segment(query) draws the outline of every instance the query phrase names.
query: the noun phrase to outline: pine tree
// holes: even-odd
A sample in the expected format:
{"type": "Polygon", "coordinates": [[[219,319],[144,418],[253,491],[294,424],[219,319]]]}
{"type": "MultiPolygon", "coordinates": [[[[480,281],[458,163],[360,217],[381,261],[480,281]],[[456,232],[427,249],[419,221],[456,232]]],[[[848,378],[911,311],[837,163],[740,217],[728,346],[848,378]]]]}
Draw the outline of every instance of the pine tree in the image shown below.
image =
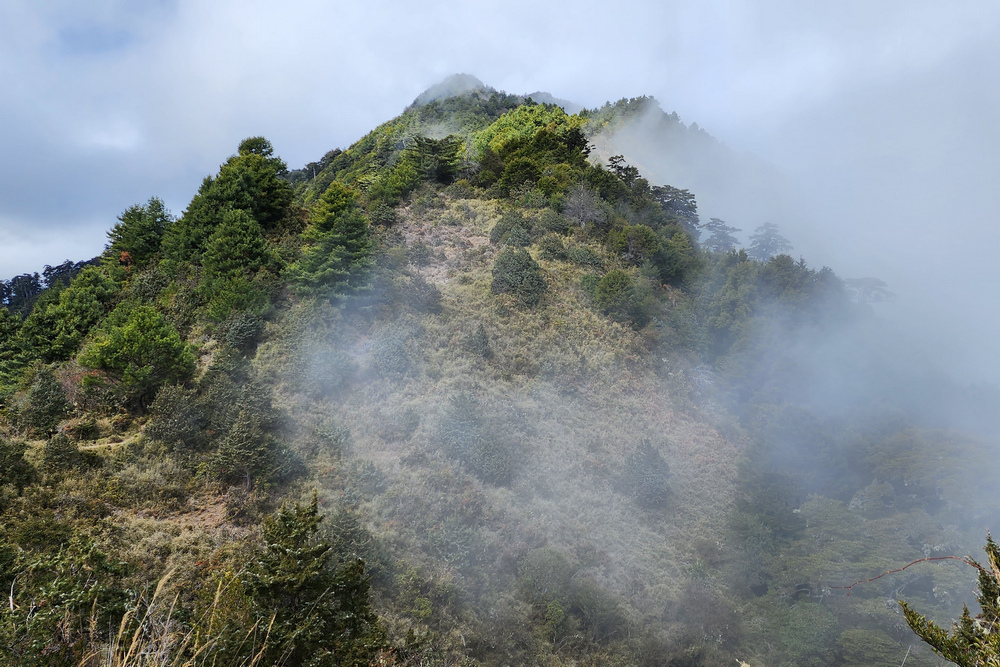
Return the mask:
{"type": "Polygon", "coordinates": [[[987,554],[989,567],[983,567],[974,561],[969,562],[979,569],[979,583],[977,597],[982,612],[973,619],[966,606],[961,617],[949,633],[911,608],[904,602],[900,602],[906,620],[911,629],[937,653],[947,660],[963,667],[1000,666],[1000,548],[988,534],[985,549],[987,554]]]}
{"type": "Polygon", "coordinates": [[[778,226],[772,223],[765,223],[755,229],[754,233],[750,238],[751,243],[748,249],[748,254],[751,258],[761,261],[766,261],[772,257],[791,250],[792,246],[788,240],[780,234],[778,226]]]}
{"type": "Polygon", "coordinates": [[[312,221],[302,235],[306,243],[301,256],[288,270],[288,276],[300,293],[308,295],[322,295],[337,297],[358,289],[363,285],[364,271],[372,262],[370,255],[372,247],[368,223],[362,212],[352,191],[338,181],[334,181],[324,193],[312,217],[312,221]]]}
{"type": "Polygon", "coordinates": [[[710,233],[709,237],[704,243],[704,247],[712,252],[727,252],[736,248],[739,241],[733,234],[743,230],[727,225],[724,220],[717,218],[711,218],[709,222],[700,224],[700,227],[710,233]]]}
{"type": "Polygon", "coordinates": [[[162,200],[154,197],[149,200],[147,204],[131,206],[119,216],[118,221],[107,234],[109,241],[106,251],[113,262],[123,258],[123,253],[127,253],[129,260],[140,267],[159,252],[163,236],[173,221],[162,200]]]}
{"type": "Polygon", "coordinates": [[[369,585],[363,561],[355,560],[334,566],[331,545],[317,538],[322,517],[318,511],[318,502],[315,494],[310,505],[286,505],[263,521],[264,548],[251,566],[247,583],[256,601],[262,627],[270,627],[266,664],[330,665],[368,665],[384,642],[385,636],[369,603],[369,585]]]}

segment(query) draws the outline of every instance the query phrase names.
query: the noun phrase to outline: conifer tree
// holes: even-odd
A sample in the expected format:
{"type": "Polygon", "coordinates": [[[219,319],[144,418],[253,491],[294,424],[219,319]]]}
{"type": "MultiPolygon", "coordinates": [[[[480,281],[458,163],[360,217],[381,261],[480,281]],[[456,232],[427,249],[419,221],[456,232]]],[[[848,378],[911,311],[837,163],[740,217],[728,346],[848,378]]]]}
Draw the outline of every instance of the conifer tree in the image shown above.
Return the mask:
{"type": "Polygon", "coordinates": [[[262,627],[270,627],[270,646],[265,659],[266,664],[330,665],[368,665],[386,638],[369,604],[369,586],[362,561],[356,560],[334,566],[331,545],[317,538],[322,517],[318,511],[318,502],[315,494],[310,505],[286,505],[263,521],[264,548],[251,566],[247,583],[256,601],[262,627]]]}
{"type": "Polygon", "coordinates": [[[106,250],[112,261],[117,261],[122,257],[122,253],[127,253],[129,260],[140,266],[144,264],[159,252],[163,236],[173,220],[161,199],[153,197],[144,205],[133,205],[119,216],[118,221],[107,234],[109,241],[106,250]]]}
{"type": "Polygon", "coordinates": [[[755,229],[754,233],[750,238],[751,243],[748,249],[748,254],[751,258],[761,261],[765,261],[779,254],[784,253],[792,249],[791,243],[779,233],[779,227],[772,223],[765,223],[755,229]]]}
{"type": "Polygon", "coordinates": [[[727,225],[724,220],[717,218],[711,218],[709,222],[700,224],[701,228],[709,232],[710,236],[704,243],[704,247],[712,252],[727,252],[736,248],[739,241],[733,234],[743,230],[727,225]]]}
{"type": "Polygon", "coordinates": [[[289,277],[301,294],[312,295],[341,296],[362,287],[364,269],[371,265],[370,253],[372,248],[368,222],[361,211],[354,193],[338,181],[334,181],[323,194],[308,226],[301,236],[306,243],[301,256],[288,270],[289,277]]]}
{"type": "Polygon", "coordinates": [[[966,606],[959,621],[954,624],[951,634],[915,611],[905,602],[900,602],[907,623],[913,631],[937,653],[947,660],[963,667],[980,667],[1000,665],[1000,548],[988,534],[985,548],[988,560],[988,567],[983,567],[974,561],[969,561],[980,570],[977,597],[982,612],[974,619],[966,606]]]}
{"type": "Polygon", "coordinates": [[[263,137],[252,137],[241,142],[238,154],[229,158],[216,177],[206,177],[197,193],[180,219],[168,228],[163,240],[163,255],[170,263],[189,262],[200,262],[208,239],[227,211],[240,210],[247,212],[266,232],[275,229],[284,217],[292,200],[292,188],[282,177],[288,172],[285,163],[273,155],[271,144],[263,137]]]}

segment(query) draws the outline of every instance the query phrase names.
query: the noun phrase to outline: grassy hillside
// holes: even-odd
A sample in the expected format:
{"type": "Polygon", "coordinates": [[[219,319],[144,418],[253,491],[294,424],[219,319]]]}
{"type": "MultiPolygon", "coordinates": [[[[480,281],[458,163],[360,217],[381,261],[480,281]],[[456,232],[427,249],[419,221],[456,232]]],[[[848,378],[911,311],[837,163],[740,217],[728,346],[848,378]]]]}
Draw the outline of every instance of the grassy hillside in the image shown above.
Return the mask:
{"type": "MultiPolygon", "coordinates": [[[[0,614],[0,655],[9,664],[98,665],[507,665],[813,664],[898,664],[913,642],[894,599],[905,597],[939,620],[958,614],[975,572],[957,561],[914,567],[851,590],[839,588],[923,557],[970,551],[996,508],[981,501],[995,476],[987,444],[893,398],[898,384],[918,385],[877,358],[880,325],[869,306],[832,273],[768,250],[764,233],[744,251],[722,228],[701,222],[692,192],[649,182],[619,155],[596,160],[588,136],[620,126],[634,102],[569,116],[560,108],[475,87],[457,96],[419,102],[346,149],[291,173],[263,138],[247,138],[176,219],[156,199],[127,209],[109,233],[108,250],[94,261],[7,282],[0,317],[0,586],[10,595],[0,614]]],[[[908,662],[933,665],[930,652],[913,647],[908,662]]]]}

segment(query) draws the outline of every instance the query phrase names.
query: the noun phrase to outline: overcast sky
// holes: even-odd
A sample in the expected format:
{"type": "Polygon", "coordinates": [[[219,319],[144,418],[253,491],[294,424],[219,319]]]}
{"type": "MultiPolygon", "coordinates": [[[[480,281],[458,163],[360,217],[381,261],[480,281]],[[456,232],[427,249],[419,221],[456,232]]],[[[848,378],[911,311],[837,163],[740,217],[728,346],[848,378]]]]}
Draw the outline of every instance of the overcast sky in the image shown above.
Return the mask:
{"type": "Polygon", "coordinates": [[[345,2],[222,0],[5,0],[0,6],[0,126],[4,158],[0,178],[0,278],[70,259],[87,259],[102,250],[106,231],[125,207],[158,195],[179,215],[205,175],[212,174],[245,136],[264,134],[293,169],[343,146],[398,113],[426,87],[454,72],[469,72],[495,88],[524,93],[541,89],[591,107],[625,96],[652,95],[686,122],[695,122],[736,150],[754,152],[790,175],[804,208],[802,218],[779,222],[811,265],[828,264],[844,276],[878,275],[891,284],[915,329],[985,379],[1000,367],[998,324],[1000,172],[1000,2],[843,1],[564,2],[345,2]]]}

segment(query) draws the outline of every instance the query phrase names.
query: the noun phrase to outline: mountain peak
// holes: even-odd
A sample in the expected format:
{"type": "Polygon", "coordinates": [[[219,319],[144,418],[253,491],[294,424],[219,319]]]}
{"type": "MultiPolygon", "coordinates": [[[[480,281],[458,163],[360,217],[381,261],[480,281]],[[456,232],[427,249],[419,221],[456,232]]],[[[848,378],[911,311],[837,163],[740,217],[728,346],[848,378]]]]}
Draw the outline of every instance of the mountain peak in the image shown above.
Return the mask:
{"type": "Polygon", "coordinates": [[[423,106],[437,100],[457,96],[476,91],[493,91],[475,76],[463,73],[457,73],[449,76],[440,82],[429,87],[415,99],[411,106],[416,107],[423,106]]]}

